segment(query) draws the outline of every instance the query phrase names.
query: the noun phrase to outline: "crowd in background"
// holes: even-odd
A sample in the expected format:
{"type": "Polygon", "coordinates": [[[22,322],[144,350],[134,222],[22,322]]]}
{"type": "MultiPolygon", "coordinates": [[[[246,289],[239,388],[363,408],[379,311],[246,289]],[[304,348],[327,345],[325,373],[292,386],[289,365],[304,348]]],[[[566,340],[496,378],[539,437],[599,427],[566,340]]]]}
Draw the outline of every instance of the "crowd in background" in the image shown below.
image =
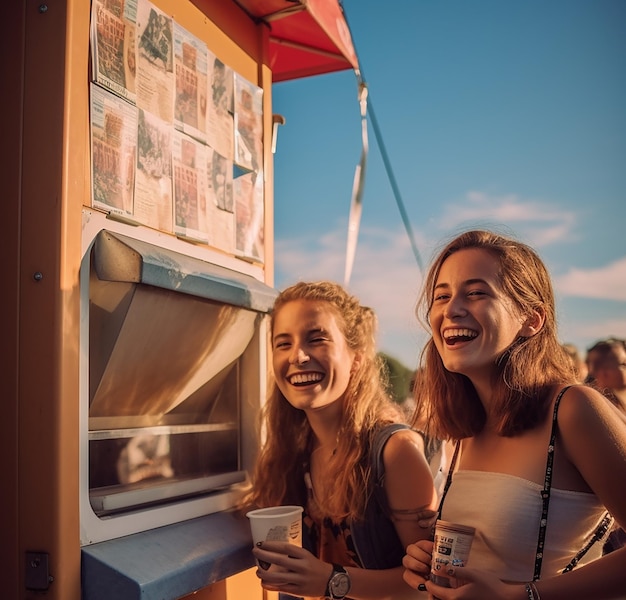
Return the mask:
{"type": "Polygon", "coordinates": [[[575,371],[580,381],[595,387],[600,391],[614,404],[626,414],[626,339],[611,337],[599,340],[589,348],[588,347],[584,361],[573,344],[563,344],[566,350],[572,359],[575,371]]]}

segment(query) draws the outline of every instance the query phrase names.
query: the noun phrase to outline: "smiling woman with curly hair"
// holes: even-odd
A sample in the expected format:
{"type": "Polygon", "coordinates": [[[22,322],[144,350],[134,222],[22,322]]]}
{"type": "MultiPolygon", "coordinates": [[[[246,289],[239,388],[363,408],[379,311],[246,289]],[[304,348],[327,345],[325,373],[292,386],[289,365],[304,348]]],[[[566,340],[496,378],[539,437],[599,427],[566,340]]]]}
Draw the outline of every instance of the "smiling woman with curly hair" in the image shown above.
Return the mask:
{"type": "Polygon", "coordinates": [[[406,544],[429,537],[430,529],[419,526],[418,517],[428,516],[436,501],[430,469],[424,456],[422,435],[404,425],[389,427],[403,422],[403,412],[389,399],[381,376],[382,370],[376,351],[376,315],[334,282],[298,283],[279,294],[272,312],[271,337],[273,376],[268,400],[264,408],[265,441],[255,469],[252,489],[244,504],[251,508],[293,503],[304,507],[304,549],[285,544],[265,542],[253,551],[258,560],[279,565],[283,570],[257,570],[264,588],[296,596],[364,599],[403,598],[414,592],[403,582],[401,562],[406,544]],[[385,472],[372,476],[372,461],[374,449],[380,447],[385,472]]]}

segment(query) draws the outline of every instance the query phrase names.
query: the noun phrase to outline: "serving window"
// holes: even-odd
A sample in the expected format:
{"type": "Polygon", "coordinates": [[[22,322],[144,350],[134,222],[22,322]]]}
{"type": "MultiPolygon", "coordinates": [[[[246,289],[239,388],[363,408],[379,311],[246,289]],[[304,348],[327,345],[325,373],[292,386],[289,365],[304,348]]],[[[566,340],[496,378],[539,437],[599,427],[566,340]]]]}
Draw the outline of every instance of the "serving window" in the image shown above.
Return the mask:
{"type": "Polygon", "coordinates": [[[98,517],[108,517],[209,494],[244,481],[246,474],[241,452],[243,431],[244,389],[253,389],[249,381],[258,377],[260,366],[248,350],[275,298],[275,290],[249,276],[103,229],[95,238],[88,259],[88,481],[90,506],[98,517]]]}

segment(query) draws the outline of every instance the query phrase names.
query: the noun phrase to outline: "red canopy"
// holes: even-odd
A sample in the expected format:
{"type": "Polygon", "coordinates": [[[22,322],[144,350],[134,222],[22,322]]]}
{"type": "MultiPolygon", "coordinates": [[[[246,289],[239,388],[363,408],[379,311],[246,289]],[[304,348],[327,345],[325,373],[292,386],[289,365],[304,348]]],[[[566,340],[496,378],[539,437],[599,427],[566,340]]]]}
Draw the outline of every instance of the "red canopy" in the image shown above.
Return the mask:
{"type": "Polygon", "coordinates": [[[253,17],[266,22],[270,28],[269,66],[273,73],[273,82],[277,82],[348,69],[358,69],[358,61],[349,30],[341,7],[338,0],[234,0],[253,17]]]}

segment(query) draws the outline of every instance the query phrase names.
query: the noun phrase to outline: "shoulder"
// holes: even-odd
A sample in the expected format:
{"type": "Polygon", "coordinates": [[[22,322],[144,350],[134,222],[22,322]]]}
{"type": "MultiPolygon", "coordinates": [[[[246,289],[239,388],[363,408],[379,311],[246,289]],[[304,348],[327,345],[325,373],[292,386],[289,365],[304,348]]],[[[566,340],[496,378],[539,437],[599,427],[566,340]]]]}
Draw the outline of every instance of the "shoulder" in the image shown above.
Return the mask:
{"type": "Polygon", "coordinates": [[[571,460],[576,464],[589,459],[609,461],[612,456],[617,460],[616,451],[620,454],[622,462],[626,451],[626,420],[625,415],[597,390],[583,385],[577,385],[568,389],[562,396],[557,415],[557,423],[559,435],[571,460]]]}
{"type": "Polygon", "coordinates": [[[436,493],[430,468],[423,451],[423,439],[420,433],[411,429],[404,429],[394,433],[389,439],[383,451],[384,475],[384,489],[386,497],[386,503],[390,510],[397,530],[405,546],[428,535],[430,530],[419,528],[416,517],[417,513],[427,508],[434,509],[436,501],[436,493]]]}
{"type": "Polygon", "coordinates": [[[388,439],[383,450],[383,458],[386,470],[392,468],[399,467],[401,463],[412,463],[425,461],[424,448],[424,439],[421,433],[413,429],[408,428],[395,431],[388,439]]]}
{"type": "Polygon", "coordinates": [[[562,396],[558,410],[557,421],[560,429],[564,435],[570,434],[577,435],[592,428],[611,428],[625,423],[623,416],[617,408],[604,396],[596,390],[588,386],[578,385],[568,388],[562,396]]]}
{"type": "Polygon", "coordinates": [[[621,524],[626,523],[626,505],[623,500],[626,493],[626,422],[622,413],[605,397],[595,390],[586,386],[576,386],[567,390],[562,398],[557,417],[559,434],[569,461],[574,465],[587,484],[613,514],[621,524]]]}

